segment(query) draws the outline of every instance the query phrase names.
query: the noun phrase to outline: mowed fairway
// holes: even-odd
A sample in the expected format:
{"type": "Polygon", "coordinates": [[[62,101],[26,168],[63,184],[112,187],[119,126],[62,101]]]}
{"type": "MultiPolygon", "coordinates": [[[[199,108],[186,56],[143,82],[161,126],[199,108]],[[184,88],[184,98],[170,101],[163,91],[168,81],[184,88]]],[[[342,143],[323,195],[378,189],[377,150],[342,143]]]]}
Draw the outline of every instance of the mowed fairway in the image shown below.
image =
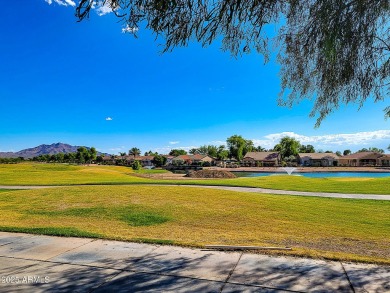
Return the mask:
{"type": "Polygon", "coordinates": [[[110,166],[99,166],[95,165],[87,166],[79,166],[63,164],[55,164],[23,163],[10,165],[0,164],[0,185],[66,185],[91,184],[181,184],[235,186],[250,187],[257,187],[273,189],[302,191],[321,192],[349,193],[368,194],[390,194],[390,177],[385,178],[308,178],[301,176],[270,176],[250,178],[220,179],[194,179],[190,180],[182,179],[161,179],[161,173],[167,172],[163,170],[147,170],[133,171],[130,167],[110,166]]]}
{"type": "Polygon", "coordinates": [[[17,231],[70,236],[82,236],[194,246],[209,244],[283,246],[292,246],[294,255],[334,259],[376,262],[390,264],[390,201],[338,199],[256,194],[178,186],[156,186],[133,185],[129,186],[84,186],[0,192],[0,231],[17,231]]]}
{"type": "Polygon", "coordinates": [[[116,166],[99,166],[95,165],[87,166],[81,166],[65,164],[22,163],[20,164],[0,164],[0,185],[63,185],[86,184],[112,184],[125,183],[142,182],[147,181],[147,179],[136,177],[134,172],[131,168],[116,166]]]}
{"type": "Polygon", "coordinates": [[[271,189],[300,191],[317,192],[346,193],[357,194],[390,194],[390,177],[386,178],[310,178],[302,176],[297,176],[280,175],[276,176],[270,176],[245,178],[210,180],[194,180],[188,184],[211,185],[223,185],[230,186],[255,187],[271,189]]]}

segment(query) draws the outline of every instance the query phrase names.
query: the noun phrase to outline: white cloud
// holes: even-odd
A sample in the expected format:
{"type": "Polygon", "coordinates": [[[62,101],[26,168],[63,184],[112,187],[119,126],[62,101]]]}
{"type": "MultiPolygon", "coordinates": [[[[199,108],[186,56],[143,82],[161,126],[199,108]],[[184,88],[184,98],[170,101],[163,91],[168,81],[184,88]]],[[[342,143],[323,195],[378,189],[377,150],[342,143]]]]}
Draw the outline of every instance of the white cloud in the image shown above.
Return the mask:
{"type": "Polygon", "coordinates": [[[190,150],[194,148],[198,148],[200,146],[187,146],[183,147],[179,147],[176,149],[179,149],[184,150],[188,152],[190,150]]]}
{"type": "Polygon", "coordinates": [[[15,149],[11,149],[7,150],[0,149],[0,152],[16,152],[16,150],[15,149]]]}
{"type": "Polygon", "coordinates": [[[167,154],[173,149],[179,149],[184,150],[188,152],[190,150],[194,148],[198,148],[200,146],[191,146],[177,147],[169,146],[165,146],[163,147],[155,148],[154,151],[163,154],[167,154]]]}
{"type": "Polygon", "coordinates": [[[170,145],[174,145],[180,143],[180,141],[170,141],[169,143],[170,145]]]}
{"type": "Polygon", "coordinates": [[[76,5],[77,4],[73,1],[71,0],[45,0],[45,2],[47,2],[50,6],[53,2],[59,4],[57,5],[66,6],[70,6],[75,7],[76,5]]]}
{"type": "Polygon", "coordinates": [[[168,146],[164,147],[162,147],[156,148],[152,151],[157,152],[160,154],[168,154],[171,150],[172,148],[168,146]]]}
{"type": "Polygon", "coordinates": [[[129,33],[133,34],[137,32],[140,29],[136,27],[131,27],[128,25],[125,26],[127,27],[122,28],[122,33],[129,33]]]}
{"type": "Polygon", "coordinates": [[[225,142],[227,141],[214,140],[216,141],[210,141],[208,144],[220,146],[221,145],[225,145],[225,147],[227,143],[225,142]]]}
{"type": "Polygon", "coordinates": [[[75,5],[76,7],[76,3],[74,1],[70,0],[64,0],[67,4],[74,7],[75,5]]]}
{"type": "Polygon", "coordinates": [[[108,150],[112,151],[115,151],[120,152],[118,151],[122,151],[126,148],[123,146],[119,147],[111,148],[108,150]]]}
{"type": "Polygon", "coordinates": [[[361,132],[354,133],[336,134],[332,134],[313,136],[308,136],[299,134],[292,132],[285,132],[270,134],[265,136],[261,139],[253,139],[254,145],[257,146],[261,146],[267,148],[271,148],[280,141],[281,138],[287,136],[292,137],[298,140],[303,144],[311,144],[317,147],[330,147],[328,148],[337,147],[342,147],[354,146],[359,147],[363,145],[368,146],[375,146],[376,143],[381,142],[390,141],[390,130],[375,130],[377,131],[361,132]]]}
{"type": "MultiPolygon", "coordinates": [[[[112,12],[112,7],[111,9],[109,1],[105,1],[107,2],[101,1],[94,1],[92,4],[92,9],[94,9],[99,16],[103,16],[104,15],[112,12]]],[[[70,6],[75,7],[76,5],[76,3],[72,0],[43,0],[46,2],[50,5],[53,3],[57,3],[58,5],[65,6],[70,6]]]]}
{"type": "Polygon", "coordinates": [[[93,8],[97,9],[96,10],[96,12],[99,16],[103,16],[104,15],[112,12],[112,8],[110,6],[109,1],[105,2],[99,1],[93,8]]]}
{"type": "Polygon", "coordinates": [[[105,120],[108,121],[112,121],[114,119],[110,117],[106,117],[105,120]]]}

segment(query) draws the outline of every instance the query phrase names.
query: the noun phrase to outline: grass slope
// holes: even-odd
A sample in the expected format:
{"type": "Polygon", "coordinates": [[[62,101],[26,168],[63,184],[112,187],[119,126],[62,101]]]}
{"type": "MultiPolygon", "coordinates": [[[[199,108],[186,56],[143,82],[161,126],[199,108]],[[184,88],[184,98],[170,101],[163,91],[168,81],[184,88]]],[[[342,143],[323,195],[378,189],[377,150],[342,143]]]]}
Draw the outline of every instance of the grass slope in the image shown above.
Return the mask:
{"type": "Polygon", "coordinates": [[[23,163],[25,164],[0,165],[0,185],[64,185],[87,184],[173,184],[216,185],[254,187],[288,190],[320,192],[352,193],[373,194],[390,194],[390,178],[310,178],[298,176],[270,176],[250,178],[219,179],[179,180],[163,180],[158,178],[158,174],[167,172],[163,170],[146,170],[134,171],[130,168],[126,167],[110,166],[78,166],[63,164],[45,164],[23,163]],[[146,178],[148,174],[152,178],[146,178]],[[157,174],[156,179],[152,177],[157,174]]]}
{"type": "Polygon", "coordinates": [[[166,243],[193,246],[201,246],[207,244],[293,246],[293,251],[289,254],[324,258],[385,263],[390,264],[390,212],[390,202],[386,201],[356,200],[269,195],[261,195],[220,190],[206,190],[182,187],[166,186],[89,186],[0,192],[0,230],[72,236],[86,236],[154,243],[166,243]]]}
{"type": "Polygon", "coordinates": [[[269,176],[249,178],[224,179],[216,180],[196,180],[189,182],[182,182],[178,181],[174,183],[181,184],[210,185],[240,186],[245,187],[254,187],[274,189],[317,192],[351,193],[366,194],[390,194],[390,178],[311,178],[300,176],[294,176],[283,175],[279,176],[269,176]]]}
{"type": "Polygon", "coordinates": [[[136,174],[131,168],[114,166],[98,166],[94,165],[88,166],[80,166],[65,164],[52,164],[30,163],[23,163],[21,164],[0,164],[0,185],[61,185],[84,184],[112,184],[137,182],[141,183],[147,181],[147,179],[135,176],[136,174]]]}

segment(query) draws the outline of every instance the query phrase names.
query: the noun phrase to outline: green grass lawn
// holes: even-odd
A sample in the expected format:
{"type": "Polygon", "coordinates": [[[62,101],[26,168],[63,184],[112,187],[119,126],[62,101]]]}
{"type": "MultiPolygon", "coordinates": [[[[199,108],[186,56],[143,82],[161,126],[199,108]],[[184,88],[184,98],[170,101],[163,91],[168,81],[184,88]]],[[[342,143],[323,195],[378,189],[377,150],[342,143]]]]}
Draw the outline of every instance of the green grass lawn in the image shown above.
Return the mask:
{"type": "Polygon", "coordinates": [[[25,164],[0,165],[0,185],[64,185],[87,184],[180,184],[215,185],[254,187],[288,190],[320,192],[352,193],[375,194],[390,194],[390,178],[310,178],[299,176],[270,176],[250,178],[221,179],[175,180],[159,179],[158,174],[167,172],[164,170],[145,170],[133,171],[130,167],[107,166],[78,166],[62,164],[55,164],[23,163],[25,164]],[[156,179],[152,177],[157,174],[156,179]]]}
{"type": "Polygon", "coordinates": [[[225,179],[213,180],[196,180],[189,182],[175,182],[179,184],[219,185],[232,186],[255,187],[284,190],[306,191],[315,192],[355,193],[368,194],[390,194],[390,178],[311,178],[300,176],[294,176],[283,175],[279,176],[270,176],[246,178],[225,179]]]}
{"type": "Polygon", "coordinates": [[[137,182],[139,183],[146,182],[149,180],[144,178],[133,176],[136,174],[130,167],[108,166],[98,166],[94,165],[88,166],[80,166],[65,164],[23,163],[19,164],[0,164],[0,185],[63,185],[86,184],[112,184],[137,182]]]}
{"type": "Polygon", "coordinates": [[[84,186],[5,192],[0,192],[0,230],[71,236],[97,237],[101,238],[194,246],[202,246],[208,244],[281,246],[292,246],[294,251],[286,253],[295,255],[345,260],[374,262],[390,264],[390,201],[337,199],[241,193],[222,190],[206,190],[173,186],[147,186],[131,185],[129,186],[84,186]]]}

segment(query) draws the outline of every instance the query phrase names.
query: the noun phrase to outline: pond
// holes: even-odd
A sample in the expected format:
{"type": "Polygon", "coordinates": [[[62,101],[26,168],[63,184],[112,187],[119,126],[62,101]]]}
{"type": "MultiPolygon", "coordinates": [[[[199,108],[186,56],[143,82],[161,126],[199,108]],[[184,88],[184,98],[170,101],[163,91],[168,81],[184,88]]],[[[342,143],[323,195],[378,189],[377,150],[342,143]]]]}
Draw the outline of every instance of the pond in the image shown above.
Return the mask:
{"type": "MultiPolygon", "coordinates": [[[[316,178],[334,177],[341,178],[345,177],[364,178],[379,178],[390,177],[390,172],[333,172],[303,172],[301,173],[297,172],[293,172],[292,175],[296,175],[300,176],[316,178]]],[[[232,172],[238,177],[253,177],[268,176],[287,175],[287,173],[283,173],[265,172],[232,172]]]]}

